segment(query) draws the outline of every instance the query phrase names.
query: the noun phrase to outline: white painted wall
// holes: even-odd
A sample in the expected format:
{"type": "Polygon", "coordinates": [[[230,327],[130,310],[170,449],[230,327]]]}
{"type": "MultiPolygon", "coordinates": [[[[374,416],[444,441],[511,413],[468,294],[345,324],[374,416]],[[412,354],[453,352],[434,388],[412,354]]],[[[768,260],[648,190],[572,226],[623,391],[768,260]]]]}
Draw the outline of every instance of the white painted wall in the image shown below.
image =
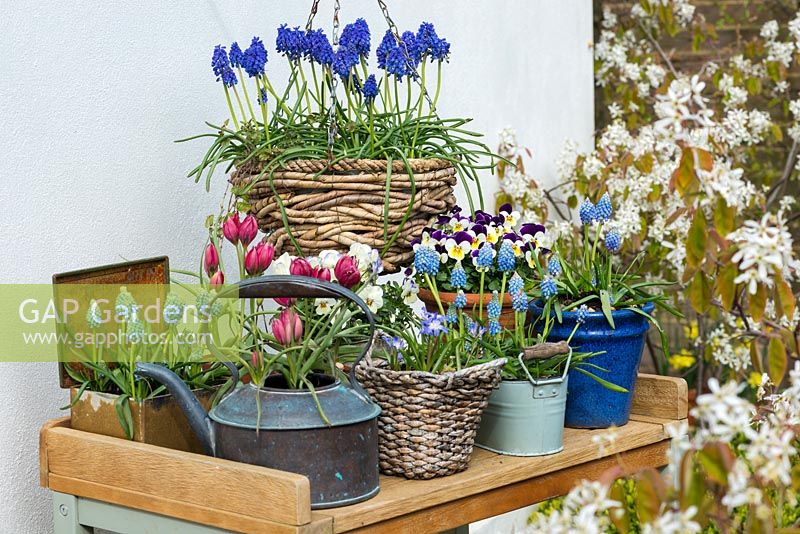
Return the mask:
{"type": "MultiPolygon", "coordinates": [[[[289,1],[108,1],[67,2],[41,0],[30,2],[5,2],[0,23],[0,118],[0,180],[0,234],[5,238],[0,283],[47,283],[54,272],[168,253],[173,266],[194,267],[204,219],[220,201],[221,180],[210,194],[184,177],[201,156],[204,144],[173,144],[173,139],[203,131],[203,121],[226,116],[224,98],[209,69],[211,51],[214,43],[246,42],[257,33],[272,47],[276,28],[282,21],[303,25],[309,2],[289,1]]],[[[404,0],[389,3],[400,30],[416,28],[422,19],[430,21],[452,42],[453,58],[446,71],[445,92],[439,106],[443,115],[474,116],[473,129],[485,132],[490,145],[495,146],[499,129],[508,125],[516,126],[520,141],[533,149],[536,158],[530,168],[537,176],[552,180],[555,157],[568,136],[588,146],[592,131],[593,103],[591,43],[592,17],[590,0],[553,0],[459,1],[404,0]]],[[[41,533],[51,531],[49,495],[37,486],[37,430],[46,419],[60,415],[67,394],[58,389],[55,364],[0,364],[0,533],[41,533]]],[[[343,21],[365,16],[379,39],[383,26],[376,6],[369,0],[343,1],[343,21]]],[[[496,187],[494,177],[486,175],[483,180],[488,206],[496,187]]],[[[330,2],[324,2],[318,21],[329,29],[330,2]]],[[[272,80],[280,79],[277,54],[271,53],[272,80]]]]}

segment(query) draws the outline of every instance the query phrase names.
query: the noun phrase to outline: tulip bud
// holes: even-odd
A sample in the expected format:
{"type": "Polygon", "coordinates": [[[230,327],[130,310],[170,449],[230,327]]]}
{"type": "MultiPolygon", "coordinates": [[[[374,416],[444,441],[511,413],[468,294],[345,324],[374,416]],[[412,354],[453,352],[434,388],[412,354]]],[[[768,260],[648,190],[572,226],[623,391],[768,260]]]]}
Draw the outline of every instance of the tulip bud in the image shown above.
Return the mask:
{"type": "Polygon", "coordinates": [[[261,357],[258,351],[257,351],[253,350],[251,356],[251,362],[253,367],[255,368],[260,367],[261,357]]]}
{"type": "Polygon", "coordinates": [[[224,275],[222,271],[218,271],[212,275],[210,279],[210,285],[215,288],[224,285],[224,275]]]}
{"type": "Polygon", "coordinates": [[[331,281],[331,273],[329,269],[319,266],[321,267],[315,267],[312,269],[311,276],[314,278],[326,281],[331,281]]]}
{"type": "Polygon", "coordinates": [[[258,255],[258,260],[259,268],[262,272],[267,270],[271,264],[273,260],[275,252],[275,247],[270,243],[262,243],[257,247],[258,255]]]}
{"type": "Polygon", "coordinates": [[[296,258],[291,261],[290,267],[290,274],[296,276],[312,276],[312,268],[309,262],[304,258],[296,258]]]}
{"type": "Polygon", "coordinates": [[[206,247],[204,253],[204,266],[206,273],[210,276],[218,270],[219,264],[219,255],[217,250],[213,243],[209,243],[206,247]]]}
{"type": "Polygon", "coordinates": [[[339,284],[347,288],[351,288],[361,281],[361,276],[358,267],[358,263],[356,259],[348,255],[343,255],[337,262],[334,269],[334,273],[339,284]]]}
{"type": "Polygon", "coordinates": [[[301,318],[297,313],[290,309],[286,308],[271,322],[271,329],[274,337],[281,345],[288,346],[301,339],[303,334],[303,326],[301,318]]]}
{"type": "Polygon", "coordinates": [[[236,245],[239,239],[239,228],[240,224],[238,212],[229,216],[225,221],[222,226],[223,235],[228,241],[235,245],[236,245]]]}
{"type": "Polygon", "coordinates": [[[256,246],[248,250],[245,256],[244,263],[245,271],[250,275],[254,275],[261,274],[264,270],[260,268],[258,246],[256,246]]]}
{"type": "Polygon", "coordinates": [[[239,224],[238,231],[238,237],[240,242],[246,247],[255,239],[258,231],[258,226],[255,218],[251,215],[247,215],[243,221],[239,224]]]}
{"type": "Polygon", "coordinates": [[[277,303],[277,304],[283,307],[287,307],[292,305],[296,300],[295,298],[285,297],[280,297],[272,299],[277,303]]]}

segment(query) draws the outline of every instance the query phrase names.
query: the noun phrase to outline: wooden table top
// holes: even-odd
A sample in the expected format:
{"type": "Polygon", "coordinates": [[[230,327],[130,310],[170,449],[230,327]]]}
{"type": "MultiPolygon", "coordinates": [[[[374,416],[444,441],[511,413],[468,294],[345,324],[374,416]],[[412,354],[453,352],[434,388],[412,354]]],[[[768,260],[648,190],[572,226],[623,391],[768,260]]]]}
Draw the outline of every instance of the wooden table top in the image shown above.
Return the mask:
{"type": "Polygon", "coordinates": [[[191,521],[237,532],[434,532],[452,528],[564,494],[581,479],[595,479],[622,460],[629,471],[665,465],[670,440],[665,428],[687,418],[686,383],[679,379],[640,375],[631,421],[616,430],[616,444],[602,455],[591,438],[606,431],[565,429],[563,452],[535,458],[501,455],[476,448],[466,472],[426,481],[381,476],[381,493],[366,502],[334,509],[311,511],[308,480],[300,475],[78,431],[70,428],[68,418],[49,421],[42,429],[40,439],[41,484],[56,491],[191,521]]]}

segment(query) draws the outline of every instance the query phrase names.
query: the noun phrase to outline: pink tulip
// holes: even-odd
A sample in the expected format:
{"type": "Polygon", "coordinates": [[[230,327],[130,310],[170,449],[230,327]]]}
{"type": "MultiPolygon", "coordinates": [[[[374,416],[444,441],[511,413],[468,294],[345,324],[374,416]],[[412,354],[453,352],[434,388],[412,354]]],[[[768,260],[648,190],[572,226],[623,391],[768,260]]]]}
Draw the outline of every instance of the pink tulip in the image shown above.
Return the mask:
{"type": "Polygon", "coordinates": [[[271,264],[273,260],[275,252],[275,247],[270,243],[261,243],[256,247],[258,252],[258,260],[259,268],[262,272],[267,270],[271,264]]]}
{"type": "Polygon", "coordinates": [[[250,275],[254,275],[261,274],[264,270],[260,268],[258,247],[261,245],[256,245],[258,246],[250,248],[245,255],[244,263],[245,271],[250,275]]]}
{"type": "Polygon", "coordinates": [[[251,356],[251,362],[253,367],[260,367],[261,359],[261,357],[258,351],[253,350],[251,356]]]}
{"type": "Polygon", "coordinates": [[[356,259],[348,255],[343,255],[337,262],[334,271],[337,280],[339,284],[347,288],[351,288],[361,281],[361,276],[358,267],[358,263],[356,259]]]}
{"type": "Polygon", "coordinates": [[[206,247],[204,253],[204,266],[206,273],[210,276],[218,270],[219,264],[219,255],[217,250],[213,243],[209,243],[206,247]]]}
{"type": "Polygon", "coordinates": [[[304,258],[294,258],[291,263],[289,271],[291,275],[298,276],[311,276],[312,272],[312,268],[309,262],[304,258]]]}
{"type": "Polygon", "coordinates": [[[289,308],[285,308],[281,312],[278,317],[272,320],[271,324],[271,328],[273,335],[278,342],[284,346],[288,346],[301,339],[303,334],[303,325],[299,315],[289,308]]]}
{"type": "Polygon", "coordinates": [[[238,225],[238,237],[240,242],[246,247],[255,239],[258,231],[258,226],[255,217],[251,215],[247,215],[243,221],[238,225]]]}
{"type": "Polygon", "coordinates": [[[218,271],[212,275],[210,279],[210,285],[215,288],[224,285],[224,275],[222,271],[218,271]]]}
{"type": "Polygon", "coordinates": [[[277,304],[283,307],[287,307],[292,305],[296,300],[296,298],[284,297],[280,297],[272,299],[277,303],[277,304]]]}
{"type": "Polygon", "coordinates": [[[239,228],[240,224],[238,212],[229,216],[225,221],[222,226],[223,235],[228,241],[235,245],[236,245],[239,239],[239,228]]]}
{"type": "Polygon", "coordinates": [[[316,267],[312,269],[311,276],[314,278],[326,281],[331,281],[331,273],[329,269],[322,267],[316,267]]]}

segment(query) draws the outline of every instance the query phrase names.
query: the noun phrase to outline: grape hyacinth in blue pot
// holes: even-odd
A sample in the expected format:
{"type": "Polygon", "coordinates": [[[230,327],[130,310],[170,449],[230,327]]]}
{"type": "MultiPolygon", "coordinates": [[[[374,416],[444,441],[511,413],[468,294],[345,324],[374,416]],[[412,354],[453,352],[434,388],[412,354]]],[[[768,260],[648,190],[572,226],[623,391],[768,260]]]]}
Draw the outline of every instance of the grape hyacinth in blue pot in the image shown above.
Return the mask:
{"type": "Polygon", "coordinates": [[[550,341],[569,340],[573,350],[600,354],[591,360],[591,377],[587,369],[575,368],[570,370],[565,426],[581,428],[604,428],[628,423],[636,379],[647,333],[651,324],[659,331],[664,356],[669,356],[667,340],[653,313],[657,308],[677,316],[682,315],[667,302],[667,297],[659,290],[670,283],[643,279],[638,273],[641,255],[625,266],[615,259],[623,246],[623,241],[612,220],[613,209],[607,192],[595,205],[588,198],[583,201],[579,210],[584,235],[582,243],[559,242],[546,261],[542,260],[538,266],[542,279],[539,290],[540,298],[533,301],[531,307],[532,317],[556,317],[548,336],[550,341]],[[603,386],[603,380],[623,388],[624,392],[603,386]]]}

